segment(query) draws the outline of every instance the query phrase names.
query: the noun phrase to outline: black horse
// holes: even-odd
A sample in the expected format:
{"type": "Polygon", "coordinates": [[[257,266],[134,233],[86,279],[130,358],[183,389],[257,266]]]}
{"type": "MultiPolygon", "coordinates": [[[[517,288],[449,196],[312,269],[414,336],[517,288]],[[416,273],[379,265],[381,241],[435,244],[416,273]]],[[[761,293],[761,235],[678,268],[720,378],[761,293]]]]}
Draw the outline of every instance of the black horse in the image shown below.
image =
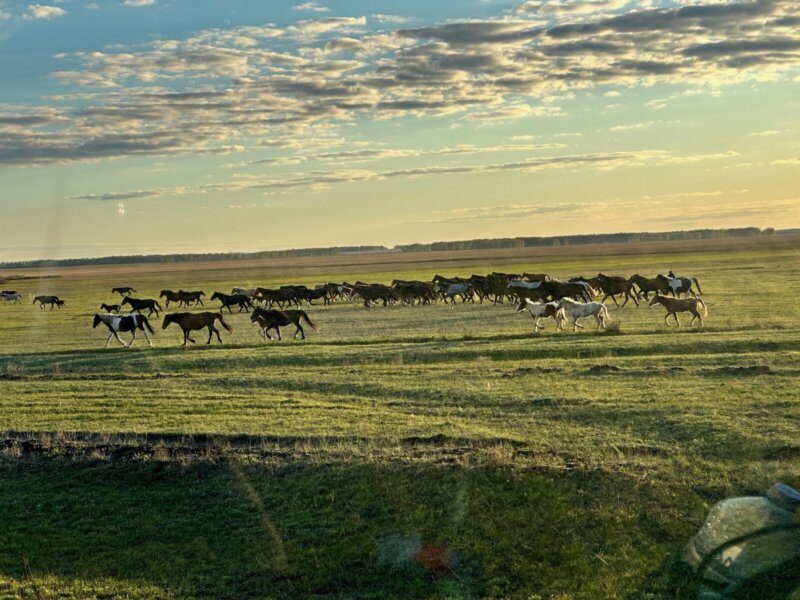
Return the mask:
{"type": "Polygon", "coordinates": [[[228,308],[229,312],[232,313],[231,306],[238,305],[239,307],[239,312],[245,311],[249,313],[249,309],[253,307],[252,303],[249,297],[243,294],[237,294],[229,295],[217,291],[211,296],[211,300],[219,300],[221,303],[221,309],[228,308]]]}
{"type": "Polygon", "coordinates": [[[156,299],[137,299],[127,296],[122,300],[121,305],[131,305],[132,310],[141,314],[141,310],[149,310],[148,317],[150,317],[154,312],[158,317],[160,311],[163,309],[156,299]]]}

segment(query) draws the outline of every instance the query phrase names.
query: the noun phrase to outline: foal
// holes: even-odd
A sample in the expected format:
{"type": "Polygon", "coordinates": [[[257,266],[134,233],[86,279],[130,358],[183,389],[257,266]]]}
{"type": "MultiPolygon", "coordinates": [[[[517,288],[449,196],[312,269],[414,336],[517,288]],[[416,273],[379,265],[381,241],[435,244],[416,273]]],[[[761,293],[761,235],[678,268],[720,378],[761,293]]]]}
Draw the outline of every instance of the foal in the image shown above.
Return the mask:
{"type": "Polygon", "coordinates": [[[665,325],[670,326],[668,319],[670,315],[674,316],[677,326],[682,327],[678,315],[679,312],[691,312],[693,316],[690,326],[694,324],[695,320],[699,319],[700,327],[704,326],[703,316],[707,316],[707,307],[704,301],[700,298],[695,298],[679,299],[656,294],[649,303],[650,308],[658,303],[665,307],[667,312],[665,316],[665,325]],[[699,308],[702,308],[703,314],[701,315],[699,308]]]}

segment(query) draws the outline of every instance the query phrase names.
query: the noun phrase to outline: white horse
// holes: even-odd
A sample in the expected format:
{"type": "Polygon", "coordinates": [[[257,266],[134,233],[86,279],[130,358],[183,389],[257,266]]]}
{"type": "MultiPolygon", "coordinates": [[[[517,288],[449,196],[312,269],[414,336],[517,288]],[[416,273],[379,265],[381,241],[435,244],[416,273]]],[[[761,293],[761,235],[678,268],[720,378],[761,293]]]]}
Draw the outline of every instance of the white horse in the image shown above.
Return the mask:
{"type": "Polygon", "coordinates": [[[437,290],[443,293],[446,303],[448,298],[455,304],[455,297],[460,296],[463,304],[468,300],[474,302],[474,292],[471,283],[447,283],[437,282],[435,286],[437,290]]]}
{"type": "Polygon", "coordinates": [[[566,314],[564,310],[558,307],[556,302],[540,303],[532,301],[528,299],[524,299],[517,307],[517,312],[522,312],[526,310],[529,312],[534,320],[534,332],[538,333],[539,328],[545,328],[540,323],[541,319],[551,317],[555,321],[557,330],[563,330],[564,323],[566,322],[566,314]]]}
{"type": "Polygon", "coordinates": [[[584,303],[578,302],[569,298],[563,298],[557,302],[557,307],[564,310],[571,318],[573,323],[573,331],[577,331],[578,328],[583,328],[583,326],[578,324],[579,319],[592,316],[596,319],[598,331],[601,327],[605,329],[610,319],[607,307],[602,302],[592,302],[584,303]]]}
{"type": "Polygon", "coordinates": [[[526,289],[530,290],[533,289],[537,289],[541,287],[543,281],[529,281],[520,279],[516,279],[509,282],[508,287],[513,287],[526,289]]]}

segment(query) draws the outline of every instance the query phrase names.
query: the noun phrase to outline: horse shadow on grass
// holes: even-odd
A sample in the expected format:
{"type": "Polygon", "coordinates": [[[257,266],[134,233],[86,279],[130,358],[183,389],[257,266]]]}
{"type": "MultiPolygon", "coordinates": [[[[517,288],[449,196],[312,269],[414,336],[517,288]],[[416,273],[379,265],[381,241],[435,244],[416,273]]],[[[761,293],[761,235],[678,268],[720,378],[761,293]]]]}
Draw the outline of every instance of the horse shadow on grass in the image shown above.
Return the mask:
{"type": "Polygon", "coordinates": [[[681,547],[691,532],[684,519],[669,516],[697,508],[692,503],[621,474],[543,469],[512,469],[505,465],[464,466],[435,464],[303,461],[291,459],[267,465],[235,460],[78,459],[40,455],[0,461],[0,502],[3,506],[4,548],[0,556],[0,577],[34,585],[48,577],[63,594],[76,582],[116,581],[183,597],[244,598],[259,597],[475,598],[570,595],[576,598],[623,597],[679,598],[682,583],[670,574],[648,577],[681,547]],[[650,596],[640,596],[643,584],[650,596]]]}

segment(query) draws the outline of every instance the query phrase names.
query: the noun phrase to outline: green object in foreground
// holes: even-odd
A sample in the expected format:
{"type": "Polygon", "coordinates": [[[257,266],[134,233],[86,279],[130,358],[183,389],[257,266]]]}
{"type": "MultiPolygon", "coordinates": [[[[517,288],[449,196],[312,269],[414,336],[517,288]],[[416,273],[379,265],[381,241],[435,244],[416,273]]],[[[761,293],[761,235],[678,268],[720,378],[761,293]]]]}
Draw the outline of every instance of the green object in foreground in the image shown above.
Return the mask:
{"type": "Polygon", "coordinates": [[[787,485],[778,483],[772,486],[766,496],[746,497],[727,499],[713,507],[700,531],[690,542],[685,551],[684,560],[692,566],[702,581],[698,600],[719,600],[727,598],[784,598],[794,591],[800,582],[800,493],[787,485]]]}

